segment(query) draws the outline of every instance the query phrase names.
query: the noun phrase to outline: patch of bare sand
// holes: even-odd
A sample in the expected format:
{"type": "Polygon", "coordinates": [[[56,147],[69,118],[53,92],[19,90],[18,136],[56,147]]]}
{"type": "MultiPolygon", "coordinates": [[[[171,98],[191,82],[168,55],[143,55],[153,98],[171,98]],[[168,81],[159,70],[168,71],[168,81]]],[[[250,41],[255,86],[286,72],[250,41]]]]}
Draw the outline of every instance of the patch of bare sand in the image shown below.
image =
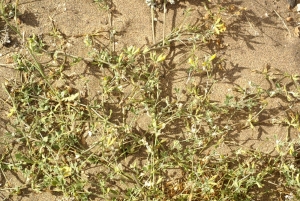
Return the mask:
{"type": "MultiPolygon", "coordinates": [[[[225,50],[220,52],[222,57],[226,59],[226,71],[221,74],[223,81],[214,86],[212,93],[217,101],[224,102],[225,98],[224,94],[232,94],[233,83],[245,88],[250,88],[250,83],[254,83],[266,89],[270,88],[269,84],[262,75],[255,73],[255,71],[262,71],[268,65],[272,68],[276,68],[292,74],[300,74],[299,63],[299,39],[294,33],[294,28],[299,20],[299,18],[295,10],[291,11],[287,9],[286,3],[282,1],[277,2],[271,1],[258,2],[258,1],[242,1],[238,3],[228,3],[236,6],[245,8],[245,10],[239,13],[239,16],[232,18],[232,16],[224,17],[227,22],[228,31],[224,38],[224,42],[229,45],[225,50]],[[285,21],[287,17],[292,17],[295,21],[289,22],[285,21]]],[[[285,139],[287,135],[287,130],[279,126],[270,124],[259,126],[254,129],[248,129],[233,134],[229,137],[238,143],[237,144],[245,148],[249,147],[269,153],[274,150],[275,134],[280,139],[285,139]]],[[[267,118],[271,119],[274,112],[284,114],[284,108],[280,106],[288,103],[280,99],[270,100],[266,100],[268,104],[266,111],[267,118]]],[[[292,131],[291,136],[297,136],[296,131],[292,131]]],[[[299,109],[295,107],[291,110],[297,111],[299,109]]]]}

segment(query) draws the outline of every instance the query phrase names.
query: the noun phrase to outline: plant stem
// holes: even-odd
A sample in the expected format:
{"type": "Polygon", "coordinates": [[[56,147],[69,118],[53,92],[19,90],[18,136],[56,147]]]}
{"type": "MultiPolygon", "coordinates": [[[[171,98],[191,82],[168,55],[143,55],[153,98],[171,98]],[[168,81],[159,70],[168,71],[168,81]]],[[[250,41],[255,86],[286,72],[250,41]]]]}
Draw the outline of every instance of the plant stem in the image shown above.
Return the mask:
{"type": "Polygon", "coordinates": [[[163,7],[164,5],[164,12],[163,27],[163,47],[165,44],[165,33],[166,19],[166,6],[167,0],[164,0],[163,7]]]}
{"type": "Polygon", "coordinates": [[[155,41],[155,34],[154,19],[154,6],[155,5],[151,4],[151,16],[152,20],[151,18],[152,22],[152,29],[153,43],[153,44],[157,43],[155,41]]]}

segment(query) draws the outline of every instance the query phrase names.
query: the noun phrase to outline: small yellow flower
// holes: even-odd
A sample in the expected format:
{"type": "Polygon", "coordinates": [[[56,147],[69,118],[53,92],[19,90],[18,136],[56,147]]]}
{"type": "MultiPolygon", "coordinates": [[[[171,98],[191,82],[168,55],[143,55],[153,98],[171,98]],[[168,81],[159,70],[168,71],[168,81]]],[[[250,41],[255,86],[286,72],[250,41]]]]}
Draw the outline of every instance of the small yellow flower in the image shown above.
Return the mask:
{"type": "Polygon", "coordinates": [[[62,173],[64,177],[67,177],[71,176],[72,172],[72,168],[68,166],[63,166],[65,167],[60,168],[60,170],[62,173]]]}

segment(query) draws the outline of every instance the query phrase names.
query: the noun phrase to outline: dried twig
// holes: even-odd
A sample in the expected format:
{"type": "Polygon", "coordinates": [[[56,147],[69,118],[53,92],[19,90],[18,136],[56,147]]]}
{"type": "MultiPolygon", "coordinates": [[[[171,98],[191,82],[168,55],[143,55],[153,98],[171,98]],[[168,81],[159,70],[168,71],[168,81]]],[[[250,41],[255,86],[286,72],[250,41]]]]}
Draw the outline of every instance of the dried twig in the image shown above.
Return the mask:
{"type": "Polygon", "coordinates": [[[291,38],[291,33],[286,24],[280,15],[274,10],[273,10],[280,19],[289,33],[289,34],[291,38]]]}
{"type": "Polygon", "coordinates": [[[152,30],[153,44],[157,43],[154,41],[156,41],[155,38],[155,33],[154,18],[154,3],[152,3],[151,6],[151,14],[152,26],[152,30]]]}

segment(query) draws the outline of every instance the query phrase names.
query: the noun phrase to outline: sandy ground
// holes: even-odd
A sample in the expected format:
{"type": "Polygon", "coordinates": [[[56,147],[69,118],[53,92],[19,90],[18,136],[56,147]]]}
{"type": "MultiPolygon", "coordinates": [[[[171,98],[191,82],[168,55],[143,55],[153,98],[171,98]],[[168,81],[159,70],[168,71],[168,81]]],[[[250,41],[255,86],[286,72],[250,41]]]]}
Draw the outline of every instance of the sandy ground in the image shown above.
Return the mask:
{"type": "MultiPolygon", "coordinates": [[[[263,77],[258,76],[254,71],[261,70],[267,65],[287,72],[300,74],[299,64],[300,54],[299,45],[300,41],[294,30],[300,18],[295,9],[289,10],[287,2],[283,0],[279,1],[269,0],[260,1],[256,0],[247,1],[223,0],[224,6],[232,6],[233,13],[242,7],[246,9],[233,15],[224,15],[223,18],[226,23],[227,29],[222,42],[227,46],[215,52],[225,60],[223,68],[227,69],[218,75],[224,79],[214,89],[216,100],[222,101],[224,94],[231,93],[230,89],[234,83],[243,86],[248,86],[250,81],[258,84],[265,85],[263,77]],[[288,16],[292,18],[287,21],[288,16]]],[[[151,17],[150,10],[143,0],[138,1],[134,0],[129,1],[113,0],[111,15],[101,10],[90,0],[62,0],[58,1],[52,0],[19,0],[20,28],[26,37],[33,33],[42,37],[50,44],[52,49],[60,45],[70,54],[88,57],[87,53],[83,43],[84,35],[98,32],[102,33],[99,42],[99,47],[106,47],[110,45],[108,40],[110,36],[108,31],[112,29],[116,30],[114,49],[119,50],[128,45],[135,45],[139,47],[152,43],[151,17]],[[48,35],[54,26],[64,34],[67,44],[61,44],[57,41],[53,41],[48,35]]],[[[261,126],[252,130],[245,130],[241,133],[232,133],[231,137],[240,145],[261,148],[266,151],[270,150],[268,138],[271,134],[283,132],[281,127],[261,126]]],[[[200,0],[187,0],[168,7],[166,32],[169,32],[183,21],[183,13],[186,8],[193,8],[195,17],[200,17],[205,13],[200,0]]],[[[9,63],[12,54],[20,50],[21,41],[12,34],[12,44],[8,47],[3,46],[0,50],[0,63],[5,64],[9,63]]],[[[97,81],[97,74],[87,70],[83,63],[67,70],[71,73],[83,75],[90,80],[87,87],[93,94],[93,86],[97,81]]],[[[11,199],[26,201],[41,200],[60,200],[50,193],[32,194],[21,197],[15,197],[11,199]]],[[[1,82],[16,78],[16,72],[8,65],[1,65],[0,70],[1,82]]],[[[156,36],[157,40],[162,37],[162,13],[157,13],[156,36]]],[[[5,113],[6,106],[2,105],[2,116],[0,122],[4,132],[6,126],[5,113]]],[[[180,68],[185,68],[180,65],[181,59],[176,57],[170,65],[180,68]]],[[[78,88],[82,88],[83,77],[71,84],[78,88]]],[[[0,92],[0,98],[8,99],[1,87],[0,92]]],[[[180,77],[177,73],[170,75],[170,80],[180,77]]],[[[231,147],[223,147],[225,151],[231,147]]],[[[11,182],[17,181],[11,177],[11,182]]],[[[179,81],[176,87],[181,86],[179,81]]]]}

